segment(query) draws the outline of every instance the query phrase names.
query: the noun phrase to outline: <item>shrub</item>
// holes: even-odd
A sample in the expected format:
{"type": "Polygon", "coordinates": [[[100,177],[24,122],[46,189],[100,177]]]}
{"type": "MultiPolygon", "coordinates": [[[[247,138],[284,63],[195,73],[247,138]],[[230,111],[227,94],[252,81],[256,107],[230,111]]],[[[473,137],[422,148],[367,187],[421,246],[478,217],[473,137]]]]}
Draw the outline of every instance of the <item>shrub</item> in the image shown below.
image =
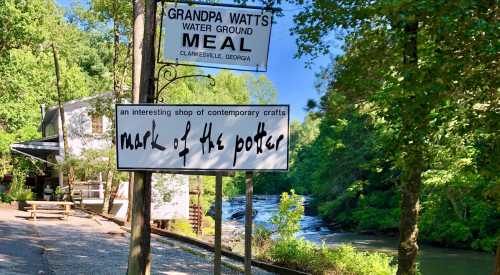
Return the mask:
{"type": "Polygon", "coordinates": [[[13,178],[12,183],[10,189],[10,195],[14,200],[18,201],[22,201],[31,200],[33,197],[33,193],[30,189],[25,187],[25,183],[26,173],[20,170],[14,170],[13,173],[13,178]]]}
{"type": "Polygon", "coordinates": [[[196,235],[193,231],[190,223],[189,220],[185,219],[177,219],[173,221],[173,222],[170,229],[172,232],[177,233],[181,235],[192,237],[195,237],[196,235]]]}
{"type": "Polygon", "coordinates": [[[213,236],[215,233],[215,222],[213,218],[209,216],[204,216],[202,220],[202,231],[203,235],[208,235],[213,236]]]}
{"type": "Polygon", "coordinates": [[[286,192],[282,193],[279,206],[278,211],[271,219],[271,223],[275,226],[277,232],[280,238],[284,239],[293,238],[295,233],[297,233],[300,229],[300,221],[304,213],[303,198],[295,193],[293,189],[290,191],[290,195],[286,192]]]}
{"type": "Polygon", "coordinates": [[[310,243],[302,239],[296,240],[298,239],[289,238],[287,239],[283,239],[277,240],[269,250],[267,254],[269,259],[278,264],[292,268],[306,271],[311,272],[312,264],[316,256],[314,252],[314,246],[310,243]]]}
{"type": "Polygon", "coordinates": [[[361,252],[357,251],[351,246],[344,245],[336,249],[331,249],[323,247],[321,253],[323,254],[324,260],[334,265],[336,269],[340,271],[341,274],[371,274],[375,275],[396,274],[396,267],[390,264],[393,258],[382,253],[370,252],[361,252]]]}
{"type": "Polygon", "coordinates": [[[14,193],[13,192],[12,196],[16,201],[25,201],[33,199],[33,192],[29,189],[22,189],[18,190],[14,193]]]}
{"type": "Polygon", "coordinates": [[[6,193],[2,193],[4,192],[0,193],[0,201],[6,203],[11,203],[14,199],[10,194],[6,193]]]}
{"type": "Polygon", "coordinates": [[[330,248],[323,245],[320,247],[310,242],[300,239],[283,239],[275,242],[266,254],[267,259],[284,266],[300,270],[314,274],[331,274],[358,275],[371,274],[376,275],[395,274],[396,270],[395,266],[391,265],[392,258],[382,253],[357,252],[352,246],[342,246],[338,248],[330,248]]]}
{"type": "Polygon", "coordinates": [[[392,258],[382,253],[357,252],[352,246],[342,246],[338,248],[330,248],[324,245],[318,246],[311,242],[301,239],[295,239],[294,236],[300,229],[300,223],[304,210],[302,198],[295,194],[294,190],[291,190],[290,195],[286,192],[282,194],[279,207],[278,213],[270,219],[278,234],[278,238],[275,242],[270,239],[271,233],[262,228],[257,228],[254,237],[255,246],[263,248],[259,258],[276,263],[280,265],[307,272],[314,274],[330,274],[357,275],[372,274],[376,275],[395,274],[396,270],[395,266],[391,265],[392,258]]]}
{"type": "Polygon", "coordinates": [[[255,227],[255,229],[252,241],[253,245],[251,246],[255,249],[255,253],[258,257],[259,256],[266,253],[270,247],[272,243],[272,239],[271,238],[272,232],[261,225],[259,225],[255,227]]]}

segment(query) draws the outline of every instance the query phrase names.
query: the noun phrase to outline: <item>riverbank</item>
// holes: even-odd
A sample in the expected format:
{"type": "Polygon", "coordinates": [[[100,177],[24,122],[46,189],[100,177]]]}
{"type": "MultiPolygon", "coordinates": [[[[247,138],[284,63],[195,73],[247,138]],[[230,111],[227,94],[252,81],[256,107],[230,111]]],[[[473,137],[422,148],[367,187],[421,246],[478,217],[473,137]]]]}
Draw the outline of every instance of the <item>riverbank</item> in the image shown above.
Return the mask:
{"type": "MultiPolygon", "coordinates": [[[[420,269],[426,275],[432,275],[451,274],[458,275],[481,274],[491,274],[494,269],[494,255],[488,253],[468,250],[439,247],[427,244],[422,244],[420,254],[418,258],[420,269]],[[447,272],[450,270],[454,271],[451,273],[447,272]]],[[[349,244],[360,250],[375,251],[387,253],[393,255],[397,255],[398,239],[397,235],[393,236],[370,234],[361,234],[350,232],[340,232],[331,230],[328,226],[320,217],[306,213],[300,222],[301,228],[296,236],[318,244],[324,243],[328,246],[333,247],[337,247],[343,244],[349,244]]],[[[253,204],[256,214],[254,218],[254,223],[268,228],[272,228],[268,220],[277,212],[279,200],[278,195],[259,195],[254,197],[253,204]]],[[[245,202],[244,197],[236,197],[223,201],[223,228],[230,228],[229,232],[233,235],[243,234],[244,230],[244,223],[243,219],[231,219],[234,213],[245,208],[245,202]]],[[[234,250],[241,249],[241,245],[235,247],[234,250]]]]}

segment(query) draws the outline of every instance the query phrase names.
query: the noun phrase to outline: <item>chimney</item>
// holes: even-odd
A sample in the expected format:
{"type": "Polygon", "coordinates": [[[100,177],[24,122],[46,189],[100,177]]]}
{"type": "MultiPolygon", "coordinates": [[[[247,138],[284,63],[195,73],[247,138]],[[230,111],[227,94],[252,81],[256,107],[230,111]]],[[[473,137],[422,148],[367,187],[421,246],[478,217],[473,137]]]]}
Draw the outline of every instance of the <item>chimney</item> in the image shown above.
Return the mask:
{"type": "Polygon", "coordinates": [[[42,137],[45,137],[45,131],[44,122],[44,118],[46,113],[46,109],[45,104],[40,104],[41,119],[40,126],[42,134],[42,137]]]}

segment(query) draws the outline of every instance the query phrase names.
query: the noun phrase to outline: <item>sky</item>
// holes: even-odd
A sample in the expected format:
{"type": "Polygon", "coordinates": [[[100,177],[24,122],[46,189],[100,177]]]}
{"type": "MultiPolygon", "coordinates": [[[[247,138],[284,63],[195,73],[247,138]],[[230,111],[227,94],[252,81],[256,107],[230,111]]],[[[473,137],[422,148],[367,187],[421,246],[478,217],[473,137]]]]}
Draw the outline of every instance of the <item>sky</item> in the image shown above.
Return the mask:
{"type": "MultiPolygon", "coordinates": [[[[269,52],[268,69],[264,74],[272,81],[278,93],[278,104],[289,104],[291,112],[290,118],[302,121],[306,114],[304,108],[308,99],[319,99],[319,93],[314,89],[315,75],[321,68],[330,64],[331,56],[322,56],[314,60],[311,68],[306,68],[305,65],[308,58],[306,57],[299,59],[294,58],[297,48],[295,41],[296,37],[290,35],[289,29],[293,26],[293,15],[298,12],[300,8],[288,5],[282,6],[284,16],[275,18],[276,23],[273,23],[269,52]]],[[[73,0],[55,0],[58,4],[68,8],[73,0]]],[[[333,49],[334,52],[339,52],[338,49],[333,49]]]]}

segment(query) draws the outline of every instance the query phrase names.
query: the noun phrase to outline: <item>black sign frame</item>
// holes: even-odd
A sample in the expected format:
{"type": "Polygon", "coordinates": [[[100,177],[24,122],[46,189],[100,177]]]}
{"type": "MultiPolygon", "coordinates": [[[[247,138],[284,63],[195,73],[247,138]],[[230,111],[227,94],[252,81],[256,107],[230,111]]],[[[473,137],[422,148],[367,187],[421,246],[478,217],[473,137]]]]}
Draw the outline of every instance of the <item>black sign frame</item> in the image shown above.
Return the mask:
{"type": "Polygon", "coordinates": [[[177,107],[188,106],[223,106],[246,107],[287,107],[287,153],[286,168],[280,169],[243,169],[239,168],[221,169],[207,169],[185,168],[147,168],[125,167],[121,167],[119,163],[118,152],[119,150],[117,144],[115,147],[116,159],[116,167],[118,171],[141,172],[166,173],[189,174],[193,173],[198,174],[211,174],[219,172],[226,172],[228,173],[241,171],[242,172],[289,172],[290,166],[290,104],[163,104],[147,103],[131,104],[115,103],[115,142],[118,144],[119,139],[118,134],[118,106],[173,106],[177,107]]]}
{"type": "MultiPolygon", "coordinates": [[[[161,1],[160,32],[158,42],[157,58],[156,62],[160,64],[178,66],[176,65],[187,66],[208,68],[215,69],[224,69],[240,71],[257,72],[267,72],[269,57],[270,43],[272,31],[272,27],[274,19],[274,13],[283,11],[279,8],[268,7],[258,6],[252,6],[232,4],[220,3],[216,3],[193,1],[161,1]],[[166,3],[209,6],[235,8],[255,10],[270,11],[272,12],[270,29],[267,49],[266,66],[265,70],[261,70],[258,66],[254,69],[246,68],[240,68],[243,66],[233,65],[234,66],[221,64],[222,65],[209,65],[195,64],[184,62],[174,62],[163,60],[160,53],[162,48],[163,19],[164,17],[164,4],[166,3]]],[[[201,62],[204,64],[217,64],[215,63],[207,63],[201,62]]]]}

